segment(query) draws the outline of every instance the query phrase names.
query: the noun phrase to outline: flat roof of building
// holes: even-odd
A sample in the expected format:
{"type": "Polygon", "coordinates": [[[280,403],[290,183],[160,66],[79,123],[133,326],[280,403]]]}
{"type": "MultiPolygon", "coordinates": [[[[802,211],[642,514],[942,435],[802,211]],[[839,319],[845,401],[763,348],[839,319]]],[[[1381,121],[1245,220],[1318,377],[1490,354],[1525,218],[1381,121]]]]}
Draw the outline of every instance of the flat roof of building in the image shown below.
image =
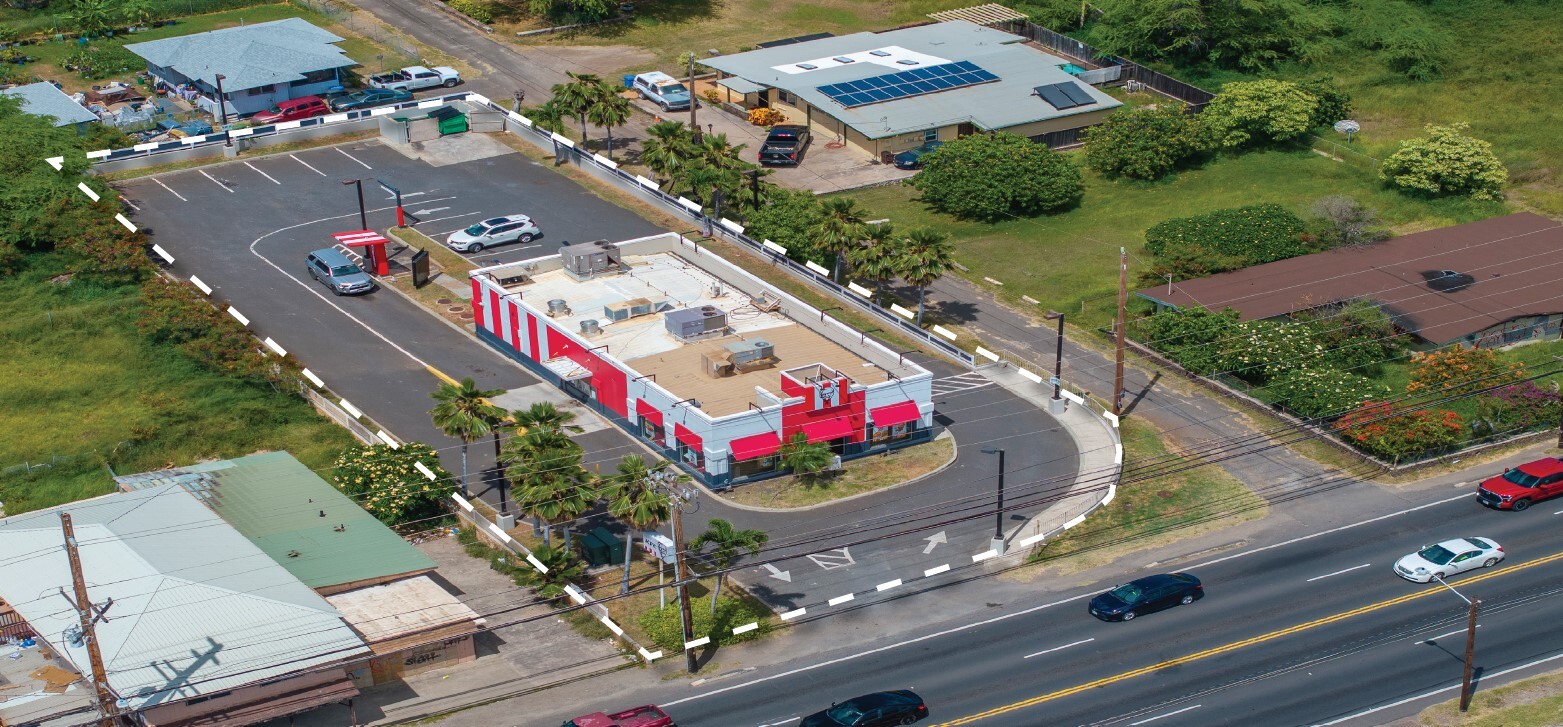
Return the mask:
{"type": "Polygon", "coordinates": [[[1024,37],[961,20],[956,20],[877,33],[867,32],[825,38],[698,60],[705,66],[796,95],[870,138],[882,138],[970,121],[983,128],[994,130],[1121,106],[1121,102],[1079,80],[1061,68],[1070,62],[1024,44],[1024,37]],[[966,61],[995,76],[998,80],[847,107],[824,88],[874,77],[966,61]],[[1035,94],[1036,87],[1061,83],[1078,86],[1093,102],[1061,110],[1035,94]]]}
{"type": "MultiPolygon", "coordinates": [[[[627,272],[579,280],[564,270],[553,270],[532,275],[529,282],[507,286],[508,291],[522,293],[524,303],[545,314],[550,300],[565,300],[570,313],[552,316],[554,325],[579,335],[582,321],[595,321],[601,332],[583,339],[596,346],[606,346],[607,353],[643,374],[654,375],[658,385],[681,397],[698,398],[702,411],[713,418],[747,410],[750,403],[767,404],[756,398],[756,386],[779,396],[781,370],[821,362],[865,385],[887,381],[886,368],[788,317],[784,308],[766,311],[752,298],[705,269],[674,253],[659,252],[650,254],[624,254],[627,272]],[[732,342],[764,340],[774,346],[776,361],[769,365],[735,371],[733,375],[715,378],[702,374],[701,355],[732,342]],[[728,334],[686,342],[666,330],[664,312],[704,307],[709,305],[727,313],[728,334]],[[604,307],[638,299],[647,300],[659,312],[619,321],[608,320],[604,307]]],[[[904,365],[890,364],[890,372],[904,378],[926,372],[909,362],[904,365]]],[[[563,368],[574,368],[574,363],[560,361],[563,368]]],[[[556,372],[569,379],[569,371],[556,372]]]]}
{"type": "Polygon", "coordinates": [[[452,626],[460,626],[465,631],[476,630],[480,615],[442,587],[427,574],[388,583],[344,592],[326,597],[327,601],[339,611],[347,622],[379,653],[386,653],[378,645],[404,637],[415,636],[452,626]]]}

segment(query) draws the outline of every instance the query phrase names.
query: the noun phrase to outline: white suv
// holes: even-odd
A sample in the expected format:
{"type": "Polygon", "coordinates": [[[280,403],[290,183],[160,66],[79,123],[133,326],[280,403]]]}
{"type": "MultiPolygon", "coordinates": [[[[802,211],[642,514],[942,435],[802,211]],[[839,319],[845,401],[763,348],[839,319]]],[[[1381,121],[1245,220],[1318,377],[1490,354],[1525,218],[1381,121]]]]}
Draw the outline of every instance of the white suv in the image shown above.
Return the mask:
{"type": "Polygon", "coordinates": [[[448,237],[445,244],[455,251],[473,253],[479,252],[487,247],[513,242],[529,243],[543,233],[529,216],[517,214],[487,219],[452,234],[448,237]]]}

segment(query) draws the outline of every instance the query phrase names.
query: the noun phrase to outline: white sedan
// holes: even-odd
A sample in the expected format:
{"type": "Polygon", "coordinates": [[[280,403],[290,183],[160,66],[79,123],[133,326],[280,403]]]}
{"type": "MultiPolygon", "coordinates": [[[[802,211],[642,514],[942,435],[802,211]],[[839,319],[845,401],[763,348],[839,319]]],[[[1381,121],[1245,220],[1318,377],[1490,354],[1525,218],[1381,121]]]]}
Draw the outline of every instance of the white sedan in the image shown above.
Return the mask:
{"type": "Polygon", "coordinates": [[[496,245],[513,242],[528,243],[543,233],[529,216],[517,214],[487,219],[452,234],[446,239],[446,245],[455,251],[475,253],[496,245]]]}
{"type": "Polygon", "coordinates": [[[1396,574],[1411,581],[1423,583],[1431,582],[1435,577],[1446,578],[1454,574],[1478,568],[1490,567],[1502,561],[1506,556],[1502,547],[1490,538],[1471,537],[1450,540],[1427,546],[1415,553],[1404,556],[1393,566],[1396,574]]]}

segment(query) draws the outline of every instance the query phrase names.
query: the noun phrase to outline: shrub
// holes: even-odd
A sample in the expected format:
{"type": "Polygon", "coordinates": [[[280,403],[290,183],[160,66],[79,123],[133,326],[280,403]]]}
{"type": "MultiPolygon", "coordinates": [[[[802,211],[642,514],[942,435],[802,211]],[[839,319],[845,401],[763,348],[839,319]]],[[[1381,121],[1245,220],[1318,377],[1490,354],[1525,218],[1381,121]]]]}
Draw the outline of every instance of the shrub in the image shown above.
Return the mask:
{"type": "MultiPolygon", "coordinates": [[[[772,629],[768,612],[736,597],[723,597],[718,599],[714,618],[710,609],[698,603],[691,610],[693,639],[709,636],[713,644],[726,646],[756,639],[772,629]],[[732,634],[732,628],[758,621],[760,628],[738,635],[732,634]]],[[[682,652],[685,641],[681,625],[679,605],[673,603],[663,608],[649,611],[640,616],[639,623],[655,643],[665,650],[682,652]]]]}
{"type": "Polygon", "coordinates": [[[1291,319],[1310,328],[1315,341],[1330,353],[1328,357],[1335,365],[1366,375],[1378,374],[1375,364],[1394,357],[1402,346],[1405,336],[1383,310],[1370,301],[1357,300],[1296,312],[1291,319]]]}
{"type": "Polygon", "coordinates": [[[1245,265],[1264,263],[1305,254],[1310,250],[1301,237],[1306,226],[1299,217],[1280,205],[1268,203],[1216,211],[1192,217],[1165,220],[1146,231],[1146,250],[1158,258],[1176,249],[1199,248],[1208,252],[1243,260],[1245,265]]]}
{"type": "Polygon", "coordinates": [[[1314,222],[1309,227],[1323,248],[1368,245],[1388,238],[1388,232],[1380,224],[1380,219],[1376,210],[1367,207],[1344,195],[1331,195],[1316,200],[1310,210],[1314,222]]]}
{"type": "Polygon", "coordinates": [[[1273,80],[1227,83],[1198,117],[1207,128],[1215,145],[1231,148],[1293,140],[1313,127],[1320,100],[1297,83],[1273,80]]]}
{"type": "Polygon", "coordinates": [[[441,468],[435,449],[421,442],[408,442],[394,449],[388,445],[356,446],[344,452],[337,458],[333,471],[333,481],[341,491],[358,501],[359,505],[388,526],[419,524],[423,530],[433,524],[429,521],[446,513],[440,501],[451,492],[453,477],[441,468]],[[437,479],[431,480],[414,466],[420,462],[434,473],[437,479]]]}
{"type": "Polygon", "coordinates": [[[1400,148],[1381,163],[1378,175],[1392,186],[1404,192],[1429,196],[1457,195],[1482,200],[1496,200],[1501,198],[1508,179],[1508,171],[1492,151],[1490,143],[1467,135],[1469,124],[1462,122],[1445,126],[1429,124],[1426,128],[1429,136],[1402,141],[1400,148]]]}
{"type": "Polygon", "coordinates": [[[1166,310],[1134,322],[1134,337],[1160,351],[1192,373],[1207,375],[1220,371],[1225,367],[1226,340],[1233,336],[1238,324],[1238,312],[1228,308],[1216,313],[1203,308],[1187,308],[1178,310],[1166,310]]]}
{"type": "Polygon", "coordinates": [[[924,167],[911,181],[911,185],[922,193],[922,200],[937,210],[961,218],[992,222],[1013,216],[1026,217],[1053,211],[1076,204],[1084,192],[1080,171],[1069,158],[1020,136],[999,132],[990,134],[978,134],[951,141],[923,157],[924,167]]]}
{"type": "Polygon", "coordinates": [[[1504,434],[1554,426],[1559,420],[1559,414],[1563,407],[1563,399],[1558,392],[1541,388],[1531,381],[1525,381],[1500,388],[1477,398],[1477,417],[1471,424],[1473,431],[1479,431],[1485,434],[1504,434]]]}
{"type": "Polygon", "coordinates": [[[221,312],[189,285],[154,275],[143,284],[140,299],[142,310],[137,319],[137,329],[155,343],[172,344],[189,357],[215,371],[238,378],[279,384],[294,377],[292,364],[285,360],[269,359],[261,353],[253,336],[233,318],[221,312]]]}
{"type": "Polygon", "coordinates": [[[1438,397],[1456,396],[1510,383],[1523,377],[1524,364],[1507,359],[1500,351],[1457,345],[1429,353],[1415,353],[1412,358],[1412,365],[1406,390],[1407,394],[1420,394],[1438,397]]]}
{"type": "Polygon", "coordinates": [[[766,184],[762,206],[749,214],[746,220],[746,233],[754,239],[768,239],[786,248],[790,257],[801,261],[809,260],[830,268],[835,260],[832,255],[817,248],[809,232],[818,226],[823,217],[821,205],[818,198],[810,192],[793,190],[766,184]]]}
{"type": "Polygon", "coordinates": [[[493,23],[493,15],[491,10],[487,5],[476,0],[445,0],[448,5],[459,12],[483,24],[493,23]]]}
{"type": "Polygon", "coordinates": [[[1269,399],[1302,416],[1312,418],[1326,418],[1350,411],[1368,401],[1385,397],[1389,392],[1388,388],[1357,374],[1326,367],[1314,367],[1305,369],[1292,369],[1279,376],[1266,387],[1269,399]]]}
{"type": "Polygon", "coordinates": [[[1421,10],[1408,3],[1391,0],[1373,0],[1376,7],[1362,8],[1363,0],[1358,0],[1351,18],[1353,30],[1350,37],[1355,44],[1367,49],[1377,51],[1383,64],[1412,80],[1429,80],[1440,74],[1447,63],[1454,42],[1451,34],[1428,19],[1421,10]]]}
{"type": "Polygon", "coordinates": [[[768,107],[760,107],[758,108],[750,109],[747,115],[749,123],[759,126],[770,126],[784,122],[786,118],[785,114],[776,109],[768,107]]]}
{"type": "Polygon", "coordinates": [[[1159,106],[1122,109],[1109,116],[1103,123],[1086,129],[1084,150],[1087,165],[1108,177],[1125,177],[1147,180],[1160,178],[1204,149],[1203,127],[1178,103],[1164,103],[1159,106]]]}
{"type": "Polygon", "coordinates": [[[1332,76],[1322,76],[1298,82],[1299,87],[1316,98],[1317,102],[1310,120],[1310,125],[1315,128],[1332,126],[1335,122],[1350,118],[1352,113],[1352,100],[1349,94],[1340,88],[1332,76]]]}
{"type": "Polygon", "coordinates": [[[540,571],[524,560],[507,554],[506,562],[511,564],[511,574],[516,584],[534,587],[540,597],[554,598],[565,594],[564,587],[582,578],[587,572],[586,564],[576,554],[561,546],[542,545],[532,550],[532,556],[544,564],[547,572],[540,571]]]}
{"type": "Polygon", "coordinates": [[[1141,272],[1140,280],[1143,285],[1149,286],[1168,282],[1169,275],[1175,281],[1186,280],[1242,268],[1249,264],[1248,260],[1241,256],[1223,254],[1200,246],[1166,248],[1161,255],[1153,257],[1150,266],[1141,272]]]}
{"type": "Polygon", "coordinates": [[[1448,448],[1464,439],[1465,424],[1458,414],[1445,410],[1423,410],[1394,415],[1392,406],[1385,402],[1366,402],[1359,408],[1342,417],[1335,423],[1347,441],[1376,456],[1394,461],[1448,448]]]}

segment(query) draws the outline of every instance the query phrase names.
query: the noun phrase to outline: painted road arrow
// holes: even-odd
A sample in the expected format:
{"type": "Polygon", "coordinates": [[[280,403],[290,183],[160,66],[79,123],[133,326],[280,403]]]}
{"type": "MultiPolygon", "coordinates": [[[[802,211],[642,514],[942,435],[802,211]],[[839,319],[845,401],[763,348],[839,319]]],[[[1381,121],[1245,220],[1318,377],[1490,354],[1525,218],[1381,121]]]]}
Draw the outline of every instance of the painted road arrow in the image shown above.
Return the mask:
{"type": "Polygon", "coordinates": [[[941,531],[933,535],[924,538],[929,541],[923,552],[925,554],[931,553],[937,545],[947,543],[946,531],[941,531]]]}
{"type": "Polygon", "coordinates": [[[784,571],[777,569],[773,564],[764,564],[764,566],[769,572],[770,577],[776,578],[783,581],[787,582],[791,581],[790,571],[784,571]]]}
{"type": "Polygon", "coordinates": [[[451,207],[437,207],[439,208],[423,209],[415,211],[412,214],[419,216],[447,210],[451,207]]]}

